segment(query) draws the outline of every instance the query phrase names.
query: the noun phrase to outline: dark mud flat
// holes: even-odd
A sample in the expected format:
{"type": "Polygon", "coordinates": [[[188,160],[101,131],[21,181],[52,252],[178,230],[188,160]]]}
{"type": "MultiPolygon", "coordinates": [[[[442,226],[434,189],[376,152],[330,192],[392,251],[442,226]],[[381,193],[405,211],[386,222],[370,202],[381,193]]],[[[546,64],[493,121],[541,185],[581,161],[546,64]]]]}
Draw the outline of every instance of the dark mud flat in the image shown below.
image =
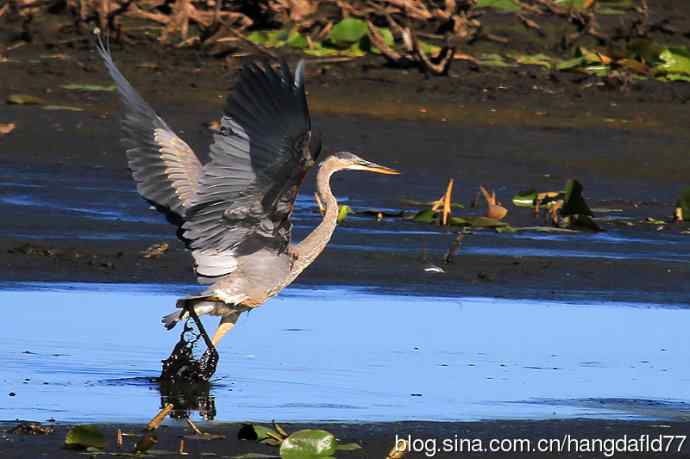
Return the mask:
{"type": "MultiPolygon", "coordinates": [[[[668,438],[669,450],[629,453],[619,450],[614,457],[656,458],[660,457],[681,458],[690,457],[690,448],[687,443],[681,446],[681,440],[690,429],[690,423],[684,422],[659,423],[653,422],[577,421],[498,421],[475,423],[414,422],[386,423],[374,425],[354,424],[283,424],[289,433],[303,428],[326,428],[344,443],[357,442],[363,449],[345,453],[338,453],[338,458],[361,458],[384,459],[397,438],[416,439],[417,450],[405,455],[406,458],[446,457],[495,457],[544,458],[560,457],[587,458],[611,457],[601,452],[564,451],[551,453],[527,450],[506,453],[490,452],[443,451],[445,439],[451,449],[463,439],[471,439],[475,448],[488,446],[492,440],[527,440],[531,443],[519,443],[525,448],[535,447],[541,439],[560,441],[569,436],[573,439],[635,439],[645,436],[650,439],[668,438]]],[[[208,441],[186,439],[186,450],[193,457],[274,457],[277,449],[247,441],[236,440],[241,424],[201,424],[202,429],[208,433],[227,435],[227,439],[208,441]],[[252,454],[257,456],[242,456],[252,454]]],[[[56,425],[53,433],[42,436],[34,436],[0,433],[0,454],[7,458],[48,457],[57,459],[83,457],[76,452],[62,448],[69,425],[56,425]]],[[[187,426],[171,423],[160,428],[154,457],[184,457],[177,454],[180,438],[193,433],[187,426]]],[[[105,424],[100,427],[108,439],[107,451],[129,451],[115,449],[115,437],[118,427],[126,432],[141,432],[143,425],[121,425],[105,424]]],[[[14,428],[14,423],[3,423],[0,428],[14,428]]]]}
{"type": "MultiPolygon", "coordinates": [[[[455,236],[452,231],[390,219],[349,218],[336,233],[333,245],[297,282],[302,285],[334,284],[365,285],[398,292],[483,295],[526,298],[565,299],[595,296],[603,300],[679,303],[690,297],[690,237],[687,225],[638,224],[647,217],[668,220],[679,192],[688,184],[690,137],[687,133],[689,85],[637,82],[627,94],[578,81],[554,81],[547,73],[489,69],[476,72],[458,66],[455,76],[427,80],[417,73],[381,68],[368,62],[337,65],[312,64],[308,81],[315,125],[323,131],[326,150],[346,149],[404,171],[396,178],[351,173],[335,176],[335,193],[357,209],[401,209],[400,198],[431,200],[442,194],[448,178],[456,178],[456,199],[466,204],[474,198],[480,184],[494,188],[504,204],[523,189],[559,190],[571,176],[582,181],[590,206],[613,210],[598,214],[609,231],[604,235],[555,236],[536,234],[497,235],[488,230],[466,237],[460,254],[452,265],[442,266],[442,257],[455,236]],[[441,265],[447,273],[438,275],[423,271],[430,264],[441,265]],[[626,219],[639,223],[632,227],[615,224],[626,219]]],[[[0,100],[15,92],[44,93],[51,103],[80,106],[84,112],[46,111],[37,106],[4,106],[0,120],[17,122],[18,129],[2,138],[0,260],[5,280],[129,282],[193,282],[189,258],[170,227],[135,194],[120,146],[116,96],[111,93],[76,93],[59,88],[66,82],[109,83],[92,49],[52,48],[66,59],[42,58],[44,49],[19,48],[15,62],[3,63],[0,100]],[[158,260],[143,260],[138,254],[152,243],[168,242],[172,249],[158,260]]],[[[239,64],[204,60],[187,51],[169,52],[146,48],[135,53],[114,51],[118,64],[169,123],[204,157],[211,137],[205,123],[218,118],[230,79],[239,64]],[[159,70],[140,67],[154,61],[159,70]]],[[[309,176],[298,205],[296,234],[300,238],[319,221],[311,195],[313,178],[309,176]]],[[[528,210],[512,208],[507,220],[516,227],[540,224],[528,210]]]]}
{"type": "MultiPolygon", "coordinates": [[[[690,85],[636,82],[627,94],[566,76],[556,79],[537,69],[475,71],[458,64],[450,78],[427,79],[413,72],[385,69],[366,63],[310,67],[308,82],[315,122],[323,131],[327,150],[347,149],[404,171],[399,178],[350,174],[334,179],[334,191],[355,208],[401,209],[400,198],[437,199],[450,176],[456,179],[458,200],[469,203],[481,183],[495,189],[503,203],[525,188],[560,189],[570,176],[580,179],[591,207],[618,210],[599,214],[610,231],[596,235],[497,234],[487,231],[468,235],[453,265],[441,265],[441,258],[455,234],[432,226],[354,217],[341,226],[328,250],[299,280],[295,286],[354,285],[404,295],[470,296],[667,305],[683,313],[690,297],[690,238],[687,225],[655,225],[638,223],[648,217],[668,219],[678,192],[690,182],[690,136],[688,132],[690,85]],[[632,228],[613,224],[621,218],[637,222],[632,228]],[[442,266],[446,273],[424,272],[430,264],[442,266]]],[[[12,55],[18,61],[0,64],[0,100],[16,92],[42,95],[52,103],[79,106],[83,112],[47,111],[35,106],[2,106],[0,122],[17,122],[17,130],[0,139],[0,270],[5,281],[51,281],[193,283],[189,257],[174,237],[174,231],[135,194],[118,141],[117,102],[112,93],[74,93],[58,87],[67,82],[108,83],[93,51],[66,46],[46,50],[27,47],[12,55]],[[169,242],[172,248],[158,259],[142,259],[139,252],[155,242],[169,242]],[[66,58],[40,57],[47,54],[65,54],[66,58]]],[[[203,157],[211,134],[203,124],[218,118],[230,75],[238,67],[200,59],[194,52],[151,49],[115,51],[115,58],[138,89],[203,157]],[[156,62],[156,71],[144,64],[156,62]]],[[[671,414],[641,413],[657,421],[521,421],[336,424],[327,426],[346,441],[361,441],[365,449],[351,456],[384,458],[397,433],[415,432],[427,439],[456,435],[492,438],[616,437],[644,433],[684,434],[689,428],[676,406],[671,414]]],[[[60,450],[66,427],[61,425],[55,434],[44,437],[2,436],[1,457],[74,457],[76,453],[60,450]]],[[[216,452],[222,456],[271,450],[233,440],[237,425],[230,426],[228,440],[190,445],[192,452],[216,452]]],[[[312,178],[308,177],[295,214],[298,238],[319,220],[310,196],[312,178]]],[[[162,430],[160,448],[175,449],[183,428],[177,425],[162,430]]],[[[536,224],[530,212],[512,208],[508,220],[515,226],[536,224]]],[[[160,350],[147,359],[146,375],[156,374],[160,350]]],[[[607,339],[618,340],[626,324],[610,328],[607,339]]],[[[393,387],[407,375],[403,372],[386,376],[393,387]]],[[[558,457],[532,453],[510,453],[510,457],[558,457]]],[[[640,332],[641,336],[659,336],[660,327],[640,332]]],[[[666,383],[688,384],[666,373],[666,383]]],[[[598,454],[571,453],[570,457],[602,457],[598,454]]],[[[611,400],[595,399],[590,403],[610,406],[611,400]]],[[[668,453],[674,457],[687,457],[687,444],[683,453],[668,453]]],[[[162,335],[154,317],[150,327],[162,335]]],[[[654,452],[635,457],[661,457],[654,452]]],[[[227,429],[211,423],[207,429],[227,429]]],[[[407,457],[427,457],[421,452],[407,457]]]]}

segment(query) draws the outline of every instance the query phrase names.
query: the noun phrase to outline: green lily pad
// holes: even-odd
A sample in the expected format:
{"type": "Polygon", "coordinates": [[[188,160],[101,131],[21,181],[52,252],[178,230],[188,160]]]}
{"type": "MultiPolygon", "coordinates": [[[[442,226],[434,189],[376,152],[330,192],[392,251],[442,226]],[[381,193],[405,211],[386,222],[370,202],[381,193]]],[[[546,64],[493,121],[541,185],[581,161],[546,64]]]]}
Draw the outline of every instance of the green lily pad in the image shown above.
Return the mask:
{"type": "Polygon", "coordinates": [[[280,451],[281,458],[286,459],[324,459],[333,457],[337,449],[337,443],[334,435],[324,430],[316,429],[307,429],[294,432],[281,444],[280,451]]]}
{"type": "Polygon", "coordinates": [[[268,444],[274,446],[279,446],[281,436],[277,432],[269,428],[256,424],[244,424],[238,432],[238,439],[243,440],[250,440],[268,444]]]}
{"type": "Polygon", "coordinates": [[[308,47],[308,42],[305,36],[297,31],[293,29],[288,35],[286,42],[287,45],[293,48],[300,49],[304,49],[308,47]]]}
{"type": "Polygon", "coordinates": [[[439,213],[434,211],[431,209],[425,209],[415,214],[412,218],[415,222],[422,223],[426,223],[430,224],[438,221],[439,213]]]}
{"type": "Polygon", "coordinates": [[[116,90],[116,85],[109,85],[87,84],[66,84],[59,86],[64,89],[77,91],[100,92],[112,92],[116,90]]]}
{"type": "Polygon", "coordinates": [[[582,195],[583,187],[577,180],[571,179],[566,183],[564,200],[562,208],[560,210],[561,216],[578,215],[592,216],[593,215],[583,196],[582,195]]]}
{"type": "Polygon", "coordinates": [[[537,191],[533,189],[523,191],[516,194],[512,199],[513,204],[518,207],[524,207],[531,208],[535,207],[536,203],[537,195],[537,191]]]}
{"type": "Polygon", "coordinates": [[[659,55],[659,57],[662,62],[653,69],[656,71],[660,71],[667,74],[673,74],[677,76],[684,75],[690,75],[690,54],[686,48],[682,47],[665,48],[659,55]]]}
{"type": "Polygon", "coordinates": [[[15,105],[41,105],[46,103],[42,98],[35,96],[23,94],[10,94],[7,98],[7,103],[15,105]]]}
{"type": "MultiPolygon", "coordinates": [[[[395,47],[395,40],[393,34],[389,28],[378,28],[379,33],[381,36],[384,42],[388,47],[393,48],[395,47]]],[[[367,35],[366,40],[366,46],[369,51],[375,54],[381,54],[381,50],[371,44],[367,35]]]]}
{"type": "Polygon", "coordinates": [[[65,447],[76,449],[86,449],[91,447],[100,449],[104,449],[106,446],[106,440],[105,436],[97,426],[93,425],[79,425],[70,429],[67,434],[65,440],[65,447]]]}
{"type": "Polygon", "coordinates": [[[328,36],[329,41],[335,45],[342,46],[348,46],[359,41],[368,34],[368,28],[367,24],[364,20],[355,18],[345,18],[333,26],[328,36]]]}

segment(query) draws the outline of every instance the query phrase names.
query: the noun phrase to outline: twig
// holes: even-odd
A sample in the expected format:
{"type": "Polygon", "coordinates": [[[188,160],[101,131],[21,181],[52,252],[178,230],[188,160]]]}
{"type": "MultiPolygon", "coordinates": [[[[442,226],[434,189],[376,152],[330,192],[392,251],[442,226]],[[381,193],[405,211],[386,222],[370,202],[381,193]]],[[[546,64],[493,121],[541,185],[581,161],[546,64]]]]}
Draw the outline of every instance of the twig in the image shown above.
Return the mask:
{"type": "Polygon", "coordinates": [[[193,431],[198,435],[204,435],[204,434],[196,425],[191,419],[187,418],[185,420],[186,422],[193,431]]]}
{"type": "Polygon", "coordinates": [[[153,419],[146,426],[145,430],[149,431],[153,431],[158,429],[164,420],[170,413],[173,410],[174,406],[172,403],[167,403],[153,419]]]}

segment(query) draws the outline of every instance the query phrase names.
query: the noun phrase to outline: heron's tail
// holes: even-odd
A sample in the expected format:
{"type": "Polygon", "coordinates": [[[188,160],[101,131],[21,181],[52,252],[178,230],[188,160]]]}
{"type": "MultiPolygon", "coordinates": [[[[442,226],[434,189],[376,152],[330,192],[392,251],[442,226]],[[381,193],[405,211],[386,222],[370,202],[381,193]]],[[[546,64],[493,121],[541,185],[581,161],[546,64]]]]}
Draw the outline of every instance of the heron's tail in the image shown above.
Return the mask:
{"type": "Polygon", "coordinates": [[[184,308],[191,306],[194,308],[195,313],[199,316],[210,313],[212,312],[216,305],[216,301],[212,300],[207,296],[198,296],[196,297],[188,297],[182,298],[177,301],[176,306],[180,309],[176,311],[164,316],[161,321],[168,330],[172,329],[181,320],[186,320],[188,314],[184,308]]]}

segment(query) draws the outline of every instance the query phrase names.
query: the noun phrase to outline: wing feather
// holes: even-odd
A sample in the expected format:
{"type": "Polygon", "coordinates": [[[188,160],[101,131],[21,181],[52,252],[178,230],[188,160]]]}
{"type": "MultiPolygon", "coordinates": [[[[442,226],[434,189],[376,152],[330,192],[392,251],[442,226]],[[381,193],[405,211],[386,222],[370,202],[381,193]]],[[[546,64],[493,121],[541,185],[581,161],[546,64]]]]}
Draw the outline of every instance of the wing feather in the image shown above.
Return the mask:
{"type": "Polygon", "coordinates": [[[265,250],[278,254],[286,252],[291,236],[290,217],[299,186],[318,155],[318,150],[311,150],[312,130],[304,89],[303,64],[299,63],[295,77],[283,61],[278,67],[256,62],[245,66],[230,97],[222,120],[220,133],[215,135],[210,149],[211,160],[202,171],[196,196],[186,215],[182,233],[194,255],[197,274],[202,278],[214,277],[228,274],[238,267],[238,257],[265,250]]]}
{"type": "Polygon", "coordinates": [[[180,219],[184,216],[196,193],[202,166],[192,149],[171,130],[168,126],[142,98],[121,73],[113,61],[110,52],[99,39],[97,48],[111,77],[115,83],[125,111],[122,121],[122,130],[124,134],[122,142],[126,149],[128,163],[140,194],[164,212],[180,219]]]}

